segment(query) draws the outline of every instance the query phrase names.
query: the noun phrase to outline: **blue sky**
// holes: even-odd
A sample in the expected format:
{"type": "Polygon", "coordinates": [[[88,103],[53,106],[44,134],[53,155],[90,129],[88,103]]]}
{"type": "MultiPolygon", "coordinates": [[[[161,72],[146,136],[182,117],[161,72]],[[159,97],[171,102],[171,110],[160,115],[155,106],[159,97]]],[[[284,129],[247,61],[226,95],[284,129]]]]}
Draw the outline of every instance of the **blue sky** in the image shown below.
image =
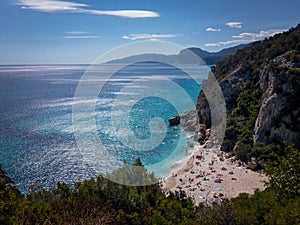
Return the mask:
{"type": "Polygon", "coordinates": [[[0,0],[0,64],[28,64],[51,63],[90,63],[109,50],[122,44],[144,40],[166,40],[187,47],[195,46],[210,51],[215,51],[243,43],[259,40],[297,25],[300,21],[299,15],[300,1],[296,0],[281,1],[277,0],[254,0],[250,1],[234,0],[216,0],[210,1],[190,0],[65,0],[0,0]]]}

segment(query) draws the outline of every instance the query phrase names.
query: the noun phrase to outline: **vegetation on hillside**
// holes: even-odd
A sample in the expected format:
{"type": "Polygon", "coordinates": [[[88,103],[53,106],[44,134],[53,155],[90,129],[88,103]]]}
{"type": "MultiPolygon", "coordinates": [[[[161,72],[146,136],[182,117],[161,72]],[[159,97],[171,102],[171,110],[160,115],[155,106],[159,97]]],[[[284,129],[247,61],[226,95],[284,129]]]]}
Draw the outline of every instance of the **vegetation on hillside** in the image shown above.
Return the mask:
{"type": "MultiPolygon", "coordinates": [[[[254,142],[253,138],[254,132],[255,122],[262,104],[262,97],[264,93],[262,93],[260,79],[266,67],[271,64],[269,72],[280,76],[284,73],[287,78],[286,85],[292,86],[292,90],[288,97],[289,101],[285,102],[285,111],[272,121],[275,128],[280,123],[283,117],[300,108],[300,47],[300,23],[296,28],[292,28],[287,32],[276,35],[265,40],[256,42],[219,62],[213,69],[216,78],[226,86],[227,81],[229,87],[228,79],[232,78],[232,74],[237,79],[239,79],[238,85],[231,85],[230,90],[230,94],[224,95],[228,114],[227,117],[227,124],[224,141],[222,145],[222,150],[233,154],[246,163],[254,159],[257,163],[256,169],[261,169],[267,163],[273,161],[284,154],[283,149],[283,140],[279,138],[275,138],[267,143],[254,142]],[[279,66],[274,63],[274,59],[281,55],[287,63],[279,66]]],[[[197,109],[199,110],[208,107],[208,103],[203,92],[201,92],[198,98],[198,102],[197,109]]],[[[291,131],[299,132],[299,125],[297,115],[291,115],[293,123],[286,124],[291,131]]],[[[199,119],[210,127],[209,114],[204,119],[202,114],[199,119]]],[[[282,92],[280,84],[274,91],[278,94],[282,92]]]]}
{"type": "Polygon", "coordinates": [[[220,203],[215,203],[210,206],[200,205],[196,207],[188,197],[182,192],[164,194],[158,184],[140,187],[119,185],[101,176],[94,179],[76,183],[73,189],[61,182],[55,190],[41,190],[37,192],[33,192],[25,196],[14,191],[5,184],[4,180],[0,178],[0,224],[5,225],[18,224],[56,224],[60,225],[69,224],[150,224],[171,225],[175,224],[190,225],[239,224],[243,225],[252,224],[289,224],[294,225],[300,223],[300,167],[300,152],[291,144],[286,144],[284,151],[288,153],[279,160],[270,165],[267,170],[271,179],[267,189],[262,192],[256,191],[254,195],[242,194],[237,198],[230,200],[225,199],[220,203]]]}
{"type": "Polygon", "coordinates": [[[269,61],[289,51],[288,59],[295,63],[300,63],[300,23],[296,28],[292,28],[287,32],[281,33],[267,39],[263,41],[258,41],[247,47],[241,50],[238,50],[235,55],[230,56],[223,60],[217,63],[215,74],[216,74],[218,80],[223,78],[230,73],[233,68],[232,65],[243,65],[244,69],[255,72],[251,75],[255,74],[266,65],[270,62],[269,61]]]}

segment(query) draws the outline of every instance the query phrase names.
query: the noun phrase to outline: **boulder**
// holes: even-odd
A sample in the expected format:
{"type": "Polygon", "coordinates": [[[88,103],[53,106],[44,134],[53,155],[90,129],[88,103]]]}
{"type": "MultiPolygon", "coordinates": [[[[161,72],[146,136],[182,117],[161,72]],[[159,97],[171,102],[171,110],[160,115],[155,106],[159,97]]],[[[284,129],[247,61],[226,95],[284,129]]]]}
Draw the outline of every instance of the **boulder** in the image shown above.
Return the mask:
{"type": "Polygon", "coordinates": [[[172,126],[176,126],[180,124],[180,116],[178,115],[176,115],[174,116],[167,121],[169,121],[169,125],[172,126]]]}

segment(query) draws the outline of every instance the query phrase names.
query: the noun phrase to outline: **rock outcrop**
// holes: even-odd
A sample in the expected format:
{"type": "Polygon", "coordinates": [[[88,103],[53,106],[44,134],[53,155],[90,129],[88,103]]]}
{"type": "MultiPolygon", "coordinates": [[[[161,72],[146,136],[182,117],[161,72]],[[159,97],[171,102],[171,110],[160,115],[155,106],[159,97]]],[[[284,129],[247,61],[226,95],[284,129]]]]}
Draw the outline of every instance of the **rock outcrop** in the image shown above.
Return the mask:
{"type": "MultiPolygon", "coordinates": [[[[291,68],[299,69],[299,64],[287,62],[286,57],[285,59],[286,54],[283,54],[270,62],[260,71],[258,85],[259,83],[259,91],[261,94],[261,105],[255,124],[253,136],[254,142],[259,142],[270,143],[276,141],[280,142],[287,141],[295,143],[297,147],[300,146],[300,110],[299,106],[300,100],[300,75],[296,76],[288,69],[291,68]]],[[[235,109],[238,104],[238,88],[243,88],[246,82],[250,80],[251,71],[243,71],[242,73],[239,67],[220,81],[220,85],[226,102],[227,113],[229,114],[235,109]]],[[[209,105],[203,93],[200,93],[198,100],[198,106],[199,122],[206,124],[209,129],[210,126],[210,114],[209,105]]]]}
{"type": "Polygon", "coordinates": [[[184,130],[190,132],[194,132],[197,128],[199,123],[198,122],[198,112],[195,110],[191,110],[189,111],[185,111],[184,113],[176,115],[172,117],[168,120],[170,126],[176,126],[180,124],[184,130]]]}
{"type": "Polygon", "coordinates": [[[209,138],[210,132],[207,131],[211,129],[206,129],[206,125],[204,124],[199,124],[197,129],[195,131],[194,140],[200,143],[200,144],[204,144],[207,139],[209,138]]]}
{"type": "MultiPolygon", "coordinates": [[[[176,115],[169,119],[169,125],[172,126],[181,125],[183,130],[188,132],[192,132],[193,133],[191,137],[196,141],[200,143],[200,144],[204,144],[208,139],[209,138],[211,133],[211,129],[207,129],[205,124],[203,123],[199,124],[198,114],[197,110],[191,110],[189,111],[185,111],[184,113],[176,115]]],[[[192,142],[188,142],[187,144],[189,147],[193,147],[193,146],[192,142]]]]}
{"type": "Polygon", "coordinates": [[[181,114],[180,115],[182,128],[186,131],[191,132],[195,132],[195,131],[197,128],[199,123],[198,120],[198,114],[196,110],[189,110],[191,111],[187,111],[181,114]]]}
{"type": "Polygon", "coordinates": [[[180,115],[176,115],[174,116],[167,121],[169,121],[169,125],[172,126],[176,126],[180,124],[180,115]]]}

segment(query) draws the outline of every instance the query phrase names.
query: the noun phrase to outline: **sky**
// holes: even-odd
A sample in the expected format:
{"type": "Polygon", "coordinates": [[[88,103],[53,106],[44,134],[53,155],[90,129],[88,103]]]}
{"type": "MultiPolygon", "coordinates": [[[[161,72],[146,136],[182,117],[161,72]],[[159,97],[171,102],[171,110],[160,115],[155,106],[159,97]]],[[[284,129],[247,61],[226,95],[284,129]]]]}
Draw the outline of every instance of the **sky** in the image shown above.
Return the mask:
{"type": "Polygon", "coordinates": [[[211,52],[237,45],[263,39],[296,26],[300,21],[300,0],[294,0],[214,0],[208,1],[194,0],[53,0],[0,0],[0,64],[28,64],[91,63],[106,52],[121,45],[133,42],[147,40],[157,41],[161,40],[172,42],[185,47],[198,47],[211,52]]]}

